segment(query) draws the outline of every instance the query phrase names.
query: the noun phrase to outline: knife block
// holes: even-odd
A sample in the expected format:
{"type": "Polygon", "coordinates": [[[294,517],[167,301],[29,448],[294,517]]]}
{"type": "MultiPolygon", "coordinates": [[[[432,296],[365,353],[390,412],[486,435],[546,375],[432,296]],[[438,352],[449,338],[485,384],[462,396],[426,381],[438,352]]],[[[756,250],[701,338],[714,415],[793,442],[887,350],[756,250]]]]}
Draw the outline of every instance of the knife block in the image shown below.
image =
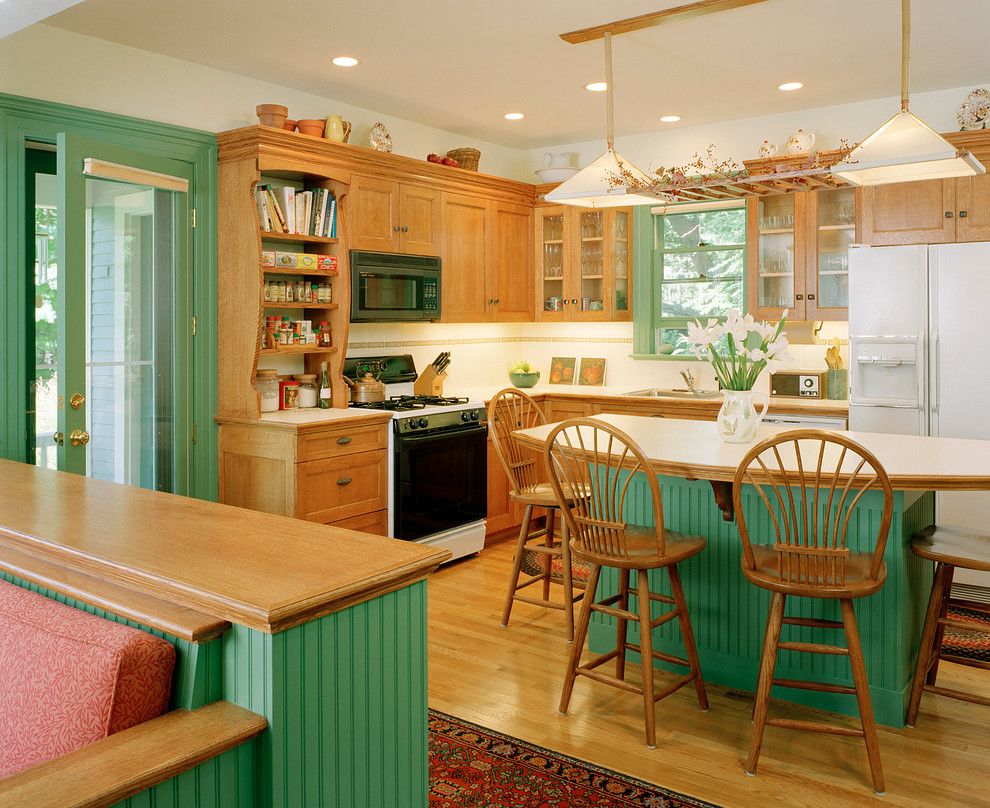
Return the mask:
{"type": "Polygon", "coordinates": [[[447,376],[446,372],[441,373],[437,373],[435,368],[431,365],[426,368],[419,376],[414,383],[414,392],[416,395],[435,396],[442,396],[444,383],[447,376]]]}

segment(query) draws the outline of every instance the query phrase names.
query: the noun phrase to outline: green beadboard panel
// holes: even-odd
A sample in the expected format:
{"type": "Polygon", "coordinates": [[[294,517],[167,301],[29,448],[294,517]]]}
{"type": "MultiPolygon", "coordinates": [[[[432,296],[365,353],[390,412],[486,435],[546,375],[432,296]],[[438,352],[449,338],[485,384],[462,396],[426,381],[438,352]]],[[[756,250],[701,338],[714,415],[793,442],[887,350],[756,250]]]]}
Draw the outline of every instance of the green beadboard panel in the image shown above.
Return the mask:
{"type": "Polygon", "coordinates": [[[203,643],[194,643],[152,628],[38,585],[15,577],[0,570],[0,579],[37,593],[56,601],[97,616],[147,632],[163,639],[173,645],[176,650],[176,663],[173,681],[170,709],[183,708],[191,710],[213,702],[221,698],[222,645],[219,637],[203,643]]]}
{"type": "Polygon", "coordinates": [[[426,585],[425,581],[271,636],[236,625],[224,638],[224,698],[266,716],[270,727],[258,740],[259,791],[257,804],[277,806],[318,805],[330,808],[422,807],[427,805],[426,585]]]}
{"type": "Polygon", "coordinates": [[[153,787],[115,804],[118,808],[204,808],[208,806],[216,808],[252,808],[256,805],[255,742],[249,741],[153,787]]]}
{"type": "MultiPolygon", "coordinates": [[[[665,524],[669,529],[708,537],[708,548],[680,566],[705,681],[750,691],[754,690],[771,594],[748,583],[741,573],[741,545],[736,524],[725,522],[715,505],[709,483],[661,476],[665,524]]],[[[855,606],[877,720],[887,725],[902,726],[907,692],[913,672],[932,573],[931,565],[913,556],[908,546],[913,533],[934,520],[934,494],[917,496],[896,492],[892,525],[886,550],[887,582],[874,596],[857,600],[855,606]]],[[[846,657],[780,652],[777,677],[852,685],[849,663],[846,657]]],[[[878,529],[882,506],[881,494],[870,491],[860,502],[849,525],[849,545],[853,550],[871,548],[878,529]]],[[[774,697],[853,715],[857,714],[855,697],[775,688],[774,697]]],[[[646,478],[632,481],[626,503],[626,519],[635,524],[653,523],[646,478]]],[[[792,597],[787,600],[786,615],[839,619],[838,602],[792,597]]],[[[770,535],[771,522],[755,491],[744,491],[744,506],[752,536],[770,535]]],[[[605,651],[615,646],[614,619],[595,613],[589,635],[592,650],[605,651]]],[[[845,643],[843,632],[785,625],[784,639],[845,643]]],[[[683,646],[676,620],[655,630],[654,646],[683,657],[683,646]]],[[[617,570],[603,570],[598,597],[615,593],[618,580],[617,570]]],[[[659,569],[650,574],[654,591],[670,594],[667,572],[659,569]]],[[[638,625],[629,627],[633,643],[638,641],[638,625]]],[[[658,603],[653,605],[655,617],[667,606],[658,603]]],[[[677,671],[681,668],[657,662],[658,667],[677,671]]]]}

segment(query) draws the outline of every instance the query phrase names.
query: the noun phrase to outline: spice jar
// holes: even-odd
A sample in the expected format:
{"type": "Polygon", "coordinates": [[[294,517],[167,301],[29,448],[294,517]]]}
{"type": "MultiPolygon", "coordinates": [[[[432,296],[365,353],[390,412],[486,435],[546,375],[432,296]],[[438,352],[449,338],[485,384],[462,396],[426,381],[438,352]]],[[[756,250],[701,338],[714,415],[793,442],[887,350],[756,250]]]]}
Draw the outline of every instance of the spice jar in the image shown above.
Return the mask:
{"type": "Polygon", "coordinates": [[[321,347],[332,347],[332,337],[329,325],[327,321],[322,321],[319,326],[317,337],[317,344],[321,347]]]}
{"type": "Polygon", "coordinates": [[[317,378],[316,374],[296,374],[295,378],[298,383],[298,408],[316,408],[318,401],[317,378]]]}
{"type": "Polygon", "coordinates": [[[265,369],[259,368],[256,372],[254,383],[255,388],[259,394],[261,412],[272,412],[279,410],[280,386],[277,371],[273,369],[265,369]]]}

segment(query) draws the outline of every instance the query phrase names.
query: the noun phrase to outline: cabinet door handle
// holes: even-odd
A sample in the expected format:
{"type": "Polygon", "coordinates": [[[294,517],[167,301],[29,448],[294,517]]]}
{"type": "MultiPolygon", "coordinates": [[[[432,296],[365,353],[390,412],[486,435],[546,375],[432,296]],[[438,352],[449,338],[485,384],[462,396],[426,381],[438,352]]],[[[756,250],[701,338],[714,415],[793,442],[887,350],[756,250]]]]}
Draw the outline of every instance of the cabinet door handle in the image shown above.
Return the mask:
{"type": "Polygon", "coordinates": [[[403,225],[401,228],[401,232],[406,233],[404,232],[408,232],[408,228],[409,229],[407,225],[403,225]]]}
{"type": "Polygon", "coordinates": [[[798,295],[795,295],[795,299],[799,301],[804,299],[804,295],[800,294],[796,294],[798,295]]]}
{"type": "Polygon", "coordinates": [[[952,219],[954,215],[952,211],[945,211],[944,215],[946,219],[952,219]]]}
{"type": "Polygon", "coordinates": [[[348,436],[344,436],[337,438],[336,443],[339,445],[349,445],[352,441],[352,437],[348,436]]]}
{"type": "Polygon", "coordinates": [[[500,304],[500,299],[496,299],[498,298],[494,299],[493,303],[497,305],[500,304]]]}
{"type": "Polygon", "coordinates": [[[352,482],[352,477],[342,477],[337,480],[337,485],[342,487],[347,485],[352,482]]]}
{"type": "Polygon", "coordinates": [[[815,298],[815,294],[811,293],[810,292],[807,296],[807,299],[810,300],[814,300],[815,298]]]}
{"type": "Polygon", "coordinates": [[[394,227],[393,225],[393,232],[400,232],[400,227],[399,225],[395,225],[394,227]]]}
{"type": "Polygon", "coordinates": [[[577,304],[577,299],[571,299],[571,304],[577,304]]]}
{"type": "Polygon", "coordinates": [[[968,211],[964,210],[960,210],[958,216],[959,214],[959,218],[966,218],[968,215],[968,211]]]}

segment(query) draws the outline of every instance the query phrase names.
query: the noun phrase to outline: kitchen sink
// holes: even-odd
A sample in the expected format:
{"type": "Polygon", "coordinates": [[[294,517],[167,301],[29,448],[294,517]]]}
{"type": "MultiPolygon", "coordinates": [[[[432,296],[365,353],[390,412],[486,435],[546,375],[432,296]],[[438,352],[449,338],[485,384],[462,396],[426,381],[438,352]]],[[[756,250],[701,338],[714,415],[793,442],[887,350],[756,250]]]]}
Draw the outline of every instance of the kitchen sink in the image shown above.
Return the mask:
{"type": "Polygon", "coordinates": [[[622,396],[639,397],[670,398],[697,399],[701,400],[712,399],[716,399],[721,397],[721,391],[694,391],[684,388],[674,388],[670,389],[656,388],[649,388],[647,389],[623,393],[622,396]]]}

